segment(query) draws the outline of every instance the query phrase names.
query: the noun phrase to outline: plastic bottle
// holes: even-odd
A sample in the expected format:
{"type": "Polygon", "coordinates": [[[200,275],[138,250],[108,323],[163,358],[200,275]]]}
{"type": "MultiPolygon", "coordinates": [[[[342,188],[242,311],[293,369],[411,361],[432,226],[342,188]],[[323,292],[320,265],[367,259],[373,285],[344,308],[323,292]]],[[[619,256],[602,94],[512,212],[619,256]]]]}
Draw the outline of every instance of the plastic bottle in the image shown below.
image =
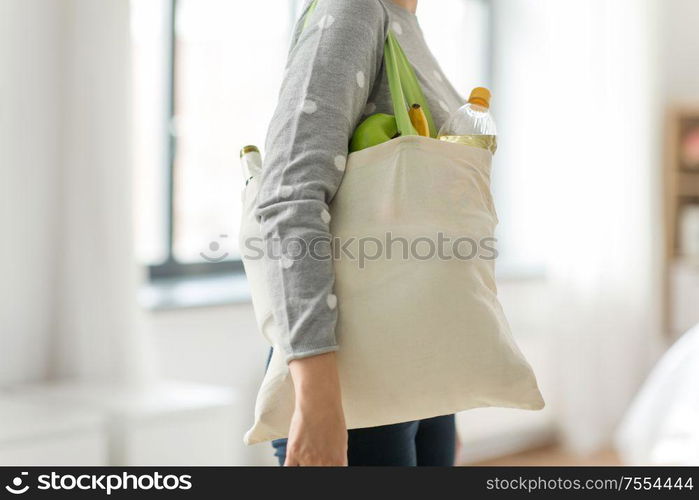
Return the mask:
{"type": "Polygon", "coordinates": [[[489,150],[494,154],[497,148],[496,131],[496,126],[490,111],[490,103],[491,93],[487,88],[477,87],[472,90],[468,102],[453,113],[440,129],[438,133],[438,139],[449,142],[458,143],[489,150]]]}
{"type": "Polygon", "coordinates": [[[245,186],[254,177],[258,176],[260,174],[262,166],[262,159],[258,148],[253,145],[249,145],[242,148],[240,152],[240,158],[243,175],[245,182],[245,186]]]}

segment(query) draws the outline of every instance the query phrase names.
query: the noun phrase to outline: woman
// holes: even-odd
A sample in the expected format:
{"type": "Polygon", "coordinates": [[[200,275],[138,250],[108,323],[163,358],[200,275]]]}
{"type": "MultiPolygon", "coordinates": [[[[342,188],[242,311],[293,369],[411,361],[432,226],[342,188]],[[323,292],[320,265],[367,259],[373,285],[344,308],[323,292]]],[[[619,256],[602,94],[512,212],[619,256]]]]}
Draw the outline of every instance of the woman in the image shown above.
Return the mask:
{"type": "MultiPolygon", "coordinates": [[[[389,30],[393,32],[414,68],[438,127],[464,102],[446,78],[426,45],[416,15],[417,0],[319,0],[314,11],[297,23],[277,107],[267,135],[265,163],[261,177],[257,211],[266,241],[330,241],[328,204],[338,189],[344,171],[350,137],[354,129],[364,116],[378,112],[392,114],[393,110],[383,63],[384,43],[389,30]]],[[[334,333],[337,316],[337,300],[333,293],[334,276],[332,260],[307,257],[272,260],[266,270],[270,288],[274,290],[274,318],[286,335],[280,340],[294,385],[296,403],[288,438],[273,443],[281,465],[453,465],[455,441],[454,415],[373,428],[346,430],[335,353],[338,348],[334,333]]],[[[307,0],[305,12],[312,1],[307,0]]]]}

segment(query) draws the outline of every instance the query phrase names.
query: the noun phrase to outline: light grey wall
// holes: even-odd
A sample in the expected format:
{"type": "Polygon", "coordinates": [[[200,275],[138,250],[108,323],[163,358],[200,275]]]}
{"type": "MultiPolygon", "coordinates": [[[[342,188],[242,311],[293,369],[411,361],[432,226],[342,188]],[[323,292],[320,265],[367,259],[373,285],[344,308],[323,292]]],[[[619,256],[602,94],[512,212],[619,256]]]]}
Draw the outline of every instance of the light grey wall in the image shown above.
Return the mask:
{"type": "Polygon", "coordinates": [[[699,33],[698,29],[699,15],[699,3],[695,0],[664,0],[662,4],[661,35],[664,42],[660,52],[662,66],[660,74],[664,82],[665,101],[672,103],[692,103],[699,108],[699,33]]]}
{"type": "Polygon", "coordinates": [[[158,354],[162,376],[169,379],[185,380],[231,387],[236,391],[238,398],[236,417],[232,430],[234,453],[241,464],[275,464],[269,443],[248,447],[243,444],[242,436],[252,423],[256,394],[264,374],[268,346],[257,331],[253,310],[249,303],[229,306],[208,307],[155,312],[149,313],[147,321],[147,331],[151,332],[154,346],[158,354]]]}
{"type": "Polygon", "coordinates": [[[56,212],[58,202],[56,187],[58,181],[63,132],[61,126],[63,91],[62,65],[65,29],[61,2],[37,0],[3,0],[0,4],[0,66],[2,73],[0,80],[0,383],[8,383],[42,378],[47,368],[49,341],[54,310],[55,250],[60,234],[56,229],[59,222],[56,212]]]}
{"type": "Polygon", "coordinates": [[[130,131],[129,0],[3,0],[0,4],[0,150],[1,193],[0,228],[2,243],[0,250],[0,384],[38,380],[57,375],[101,375],[135,371],[128,352],[136,334],[136,264],[132,256],[130,131]]]}

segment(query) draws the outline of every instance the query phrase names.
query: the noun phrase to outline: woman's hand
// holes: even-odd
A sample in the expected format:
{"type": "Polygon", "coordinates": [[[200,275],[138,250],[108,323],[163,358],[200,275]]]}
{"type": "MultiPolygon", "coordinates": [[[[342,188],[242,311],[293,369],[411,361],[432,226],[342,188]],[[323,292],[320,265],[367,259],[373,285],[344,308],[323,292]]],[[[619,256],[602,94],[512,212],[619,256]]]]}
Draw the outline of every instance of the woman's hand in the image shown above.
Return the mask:
{"type": "Polygon", "coordinates": [[[347,433],[342,406],[339,380],[335,353],[328,353],[291,361],[289,366],[295,389],[296,405],[290,426],[285,466],[347,466],[347,433]]]}

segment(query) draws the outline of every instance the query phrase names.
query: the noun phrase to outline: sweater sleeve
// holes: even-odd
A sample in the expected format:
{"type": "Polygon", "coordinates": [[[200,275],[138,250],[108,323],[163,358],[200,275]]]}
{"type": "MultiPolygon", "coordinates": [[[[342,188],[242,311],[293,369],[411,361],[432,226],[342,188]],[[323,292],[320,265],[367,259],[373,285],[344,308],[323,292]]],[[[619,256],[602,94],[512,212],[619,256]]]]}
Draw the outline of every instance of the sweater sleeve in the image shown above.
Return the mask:
{"type": "Polygon", "coordinates": [[[337,350],[335,331],[337,316],[337,298],[333,293],[334,273],[331,255],[328,205],[338,188],[345,168],[349,139],[360,118],[381,67],[388,16],[379,0],[320,0],[315,10],[308,18],[306,26],[291,49],[276,108],[267,133],[264,160],[257,200],[257,213],[268,255],[265,271],[273,299],[273,314],[282,338],[274,339],[275,347],[283,349],[287,361],[337,350]]]}

